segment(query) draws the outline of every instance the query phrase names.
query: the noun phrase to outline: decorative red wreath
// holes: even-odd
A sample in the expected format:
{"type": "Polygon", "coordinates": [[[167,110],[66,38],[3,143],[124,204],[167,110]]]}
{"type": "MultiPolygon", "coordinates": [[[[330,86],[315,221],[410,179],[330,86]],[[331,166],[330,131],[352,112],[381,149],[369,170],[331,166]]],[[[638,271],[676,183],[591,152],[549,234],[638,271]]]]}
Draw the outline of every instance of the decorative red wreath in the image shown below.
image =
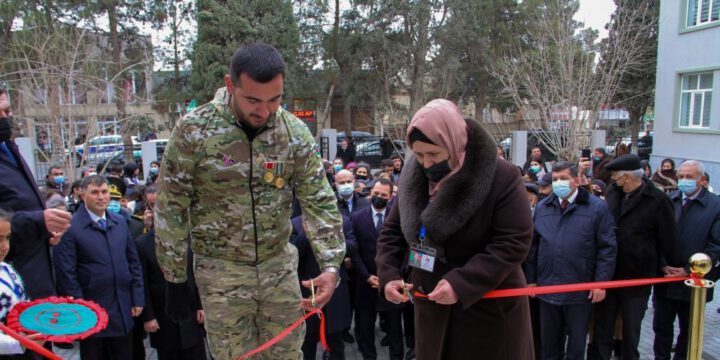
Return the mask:
{"type": "Polygon", "coordinates": [[[43,334],[46,340],[56,342],[67,343],[84,339],[105,329],[108,324],[108,316],[105,310],[93,301],[63,297],[50,297],[27,302],[18,303],[12,308],[7,317],[7,326],[15,331],[29,334],[38,333],[43,334]]]}

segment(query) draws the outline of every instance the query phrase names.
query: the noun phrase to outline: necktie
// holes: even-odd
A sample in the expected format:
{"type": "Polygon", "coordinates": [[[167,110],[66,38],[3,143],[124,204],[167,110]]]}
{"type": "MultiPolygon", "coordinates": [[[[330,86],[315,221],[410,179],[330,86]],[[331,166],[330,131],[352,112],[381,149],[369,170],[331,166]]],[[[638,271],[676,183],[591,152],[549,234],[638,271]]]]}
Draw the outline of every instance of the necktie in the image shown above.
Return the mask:
{"type": "Polygon", "coordinates": [[[683,200],[683,204],[681,210],[681,219],[686,214],[691,202],[692,201],[688,198],[686,198],[683,200]]]}
{"type": "Polygon", "coordinates": [[[106,229],[107,225],[107,221],[106,220],[101,218],[97,222],[98,226],[103,229],[106,229]]]}
{"type": "Polygon", "coordinates": [[[560,204],[561,212],[564,212],[568,206],[569,204],[568,200],[564,199],[563,199],[560,204]]]}
{"type": "Polygon", "coordinates": [[[17,166],[17,162],[15,158],[5,142],[1,142],[3,143],[0,143],[0,150],[7,156],[9,160],[13,165],[17,166]]]}
{"type": "Polygon", "coordinates": [[[377,213],[376,215],[377,219],[375,224],[378,235],[380,232],[382,227],[383,221],[383,214],[381,213],[377,213]]]}

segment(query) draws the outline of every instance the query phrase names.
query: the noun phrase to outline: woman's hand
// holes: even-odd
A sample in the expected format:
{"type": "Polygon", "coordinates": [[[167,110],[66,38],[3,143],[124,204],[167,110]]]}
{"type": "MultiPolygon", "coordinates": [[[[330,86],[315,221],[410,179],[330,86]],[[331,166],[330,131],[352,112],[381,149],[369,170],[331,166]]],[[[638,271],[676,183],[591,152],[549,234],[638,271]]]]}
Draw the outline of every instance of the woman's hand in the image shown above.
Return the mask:
{"type": "Polygon", "coordinates": [[[428,295],[428,299],[435,302],[439,304],[447,305],[451,305],[457,303],[458,299],[457,295],[452,287],[449,282],[442,278],[438,283],[433,291],[428,295]]]}

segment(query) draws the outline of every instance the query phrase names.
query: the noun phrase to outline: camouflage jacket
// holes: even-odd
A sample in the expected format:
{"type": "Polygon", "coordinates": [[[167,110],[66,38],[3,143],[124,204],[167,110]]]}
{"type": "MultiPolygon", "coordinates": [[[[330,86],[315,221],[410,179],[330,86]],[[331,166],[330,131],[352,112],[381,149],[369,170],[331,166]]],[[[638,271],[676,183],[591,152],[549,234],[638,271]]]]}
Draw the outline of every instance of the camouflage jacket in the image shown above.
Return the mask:
{"type": "Polygon", "coordinates": [[[291,230],[291,205],[294,191],[307,218],[306,225],[320,267],[338,266],[344,257],[345,245],[342,233],[342,221],[338,211],[334,194],[326,179],[315,141],[305,125],[290,113],[280,108],[264,129],[260,131],[250,144],[247,136],[237,123],[228,106],[229,97],[225,89],[220,89],[211,102],[194,110],[183,118],[174,129],[165,150],[158,180],[158,197],[155,213],[155,228],[158,260],[168,282],[186,281],[187,245],[189,240],[195,254],[247,263],[253,265],[286,253],[291,230]]]}

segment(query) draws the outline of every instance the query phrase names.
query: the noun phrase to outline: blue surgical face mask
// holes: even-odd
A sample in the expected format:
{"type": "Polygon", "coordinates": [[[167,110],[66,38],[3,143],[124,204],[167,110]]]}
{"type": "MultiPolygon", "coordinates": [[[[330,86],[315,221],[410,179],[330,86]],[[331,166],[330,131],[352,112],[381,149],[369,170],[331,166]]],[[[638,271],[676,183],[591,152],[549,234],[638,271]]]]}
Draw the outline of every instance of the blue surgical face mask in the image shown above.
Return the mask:
{"type": "Polygon", "coordinates": [[[149,171],[151,175],[155,175],[158,174],[159,170],[159,168],[155,167],[151,167],[149,171]]]}
{"type": "Polygon", "coordinates": [[[338,192],[338,194],[344,197],[347,197],[353,194],[354,190],[354,184],[350,183],[351,184],[342,184],[337,186],[338,192]]]}
{"type": "Polygon", "coordinates": [[[693,194],[697,191],[697,180],[691,179],[679,179],[678,182],[678,187],[680,191],[689,196],[693,194]]]}
{"type": "Polygon", "coordinates": [[[108,211],[116,214],[120,213],[121,209],[121,205],[119,201],[115,200],[111,200],[108,205],[107,209],[108,211]]]}
{"type": "Polygon", "coordinates": [[[63,175],[57,175],[59,176],[54,176],[53,179],[54,183],[58,185],[63,185],[65,181],[65,179],[63,175]]]}
{"type": "Polygon", "coordinates": [[[334,165],[333,166],[334,170],[336,173],[342,170],[343,170],[343,169],[342,165],[336,164],[334,165]]]}
{"type": "Polygon", "coordinates": [[[555,195],[562,199],[566,199],[571,193],[572,189],[570,186],[570,181],[568,180],[557,180],[552,183],[552,188],[555,195]]]}

